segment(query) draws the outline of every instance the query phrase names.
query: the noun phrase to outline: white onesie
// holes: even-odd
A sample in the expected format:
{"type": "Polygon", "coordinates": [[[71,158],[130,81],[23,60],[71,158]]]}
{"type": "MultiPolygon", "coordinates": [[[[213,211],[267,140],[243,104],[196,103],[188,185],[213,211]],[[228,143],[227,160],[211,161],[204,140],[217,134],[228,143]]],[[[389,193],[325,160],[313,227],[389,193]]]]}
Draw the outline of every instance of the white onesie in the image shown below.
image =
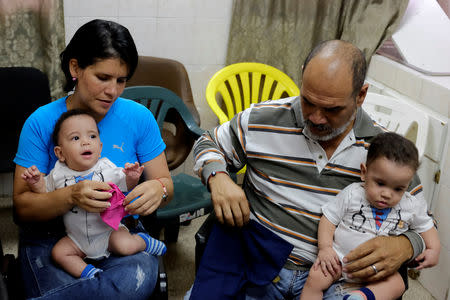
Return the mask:
{"type": "MultiPolygon", "coordinates": [[[[79,207],[75,206],[63,216],[67,235],[80,249],[86,256],[86,258],[95,259],[101,259],[110,255],[108,248],[109,238],[113,229],[101,220],[100,213],[90,213],[79,207]]],[[[124,169],[118,167],[107,158],[101,158],[94,167],[86,171],[80,172],[69,169],[66,164],[57,161],[51,172],[45,177],[46,183],[46,187],[48,192],[71,185],[86,179],[96,181],[111,182],[117,185],[121,191],[127,191],[124,169]]],[[[121,224],[120,227],[126,227],[121,224]]]]}

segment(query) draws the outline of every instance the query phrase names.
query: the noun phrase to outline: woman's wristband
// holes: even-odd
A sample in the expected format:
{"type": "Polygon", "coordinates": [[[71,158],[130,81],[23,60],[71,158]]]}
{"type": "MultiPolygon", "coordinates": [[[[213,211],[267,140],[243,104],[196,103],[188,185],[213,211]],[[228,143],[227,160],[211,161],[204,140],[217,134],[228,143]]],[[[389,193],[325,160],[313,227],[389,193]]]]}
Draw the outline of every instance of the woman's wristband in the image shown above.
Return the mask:
{"type": "Polygon", "coordinates": [[[161,201],[164,201],[168,198],[168,194],[167,189],[163,182],[158,178],[155,179],[161,184],[161,185],[163,189],[163,195],[161,201]]]}

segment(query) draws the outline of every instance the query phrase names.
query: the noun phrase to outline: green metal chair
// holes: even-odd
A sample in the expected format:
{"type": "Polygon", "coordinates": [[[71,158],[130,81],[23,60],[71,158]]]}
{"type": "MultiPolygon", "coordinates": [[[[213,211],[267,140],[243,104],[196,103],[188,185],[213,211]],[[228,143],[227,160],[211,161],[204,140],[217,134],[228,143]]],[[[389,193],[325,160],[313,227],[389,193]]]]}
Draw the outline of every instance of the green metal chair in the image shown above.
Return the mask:
{"type": "MultiPolygon", "coordinates": [[[[198,178],[181,172],[180,174],[172,176],[174,187],[174,197],[168,205],[156,211],[156,218],[147,229],[156,235],[155,228],[164,226],[164,240],[167,242],[176,242],[180,223],[188,221],[208,213],[212,210],[212,206],[209,193],[206,188],[198,178]]],[[[125,88],[121,97],[133,100],[140,103],[148,108],[154,115],[160,129],[163,130],[163,126],[168,128],[167,123],[171,123],[172,118],[168,119],[166,115],[176,112],[179,116],[183,124],[184,138],[190,140],[191,148],[193,143],[204,131],[198,126],[189,110],[180,98],[170,90],[157,86],[134,86],[125,88]]],[[[172,129],[178,130],[175,124],[172,129]]],[[[166,143],[168,148],[171,143],[166,143]]],[[[144,227],[146,223],[144,219],[144,227]]]]}

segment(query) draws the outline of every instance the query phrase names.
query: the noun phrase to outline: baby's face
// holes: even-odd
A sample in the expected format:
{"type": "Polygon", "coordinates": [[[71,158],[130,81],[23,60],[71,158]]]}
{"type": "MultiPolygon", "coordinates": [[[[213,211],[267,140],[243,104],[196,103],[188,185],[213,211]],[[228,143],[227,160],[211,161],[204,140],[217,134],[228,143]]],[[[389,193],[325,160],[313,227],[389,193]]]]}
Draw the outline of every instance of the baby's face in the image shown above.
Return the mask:
{"type": "Polygon", "coordinates": [[[77,171],[84,171],[89,169],[95,165],[101,155],[102,145],[96,123],[94,119],[87,115],[78,115],[67,118],[62,125],[59,134],[59,146],[55,146],[55,153],[60,161],[64,162],[71,169],[77,171]]]}
{"type": "Polygon", "coordinates": [[[414,170],[410,166],[399,164],[384,157],[380,157],[375,160],[366,168],[362,168],[362,180],[365,181],[364,185],[368,202],[373,206],[377,208],[382,209],[389,207],[393,207],[399,203],[404,193],[407,189],[414,175],[414,170]]]}

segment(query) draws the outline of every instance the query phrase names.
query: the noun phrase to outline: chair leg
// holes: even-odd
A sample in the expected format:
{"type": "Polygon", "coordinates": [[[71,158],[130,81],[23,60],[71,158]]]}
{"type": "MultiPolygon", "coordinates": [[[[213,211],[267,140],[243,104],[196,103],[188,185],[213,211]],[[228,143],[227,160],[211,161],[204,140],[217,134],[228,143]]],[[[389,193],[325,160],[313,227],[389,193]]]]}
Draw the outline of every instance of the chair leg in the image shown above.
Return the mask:
{"type": "Polygon", "coordinates": [[[150,296],[149,300],[168,300],[168,285],[167,274],[165,270],[164,263],[162,256],[158,256],[158,276],[154,291],[152,295],[150,296]]]}
{"type": "Polygon", "coordinates": [[[165,225],[164,228],[164,241],[167,243],[176,243],[178,239],[178,237],[180,225],[178,218],[176,218],[176,219],[168,221],[165,225]]]}

